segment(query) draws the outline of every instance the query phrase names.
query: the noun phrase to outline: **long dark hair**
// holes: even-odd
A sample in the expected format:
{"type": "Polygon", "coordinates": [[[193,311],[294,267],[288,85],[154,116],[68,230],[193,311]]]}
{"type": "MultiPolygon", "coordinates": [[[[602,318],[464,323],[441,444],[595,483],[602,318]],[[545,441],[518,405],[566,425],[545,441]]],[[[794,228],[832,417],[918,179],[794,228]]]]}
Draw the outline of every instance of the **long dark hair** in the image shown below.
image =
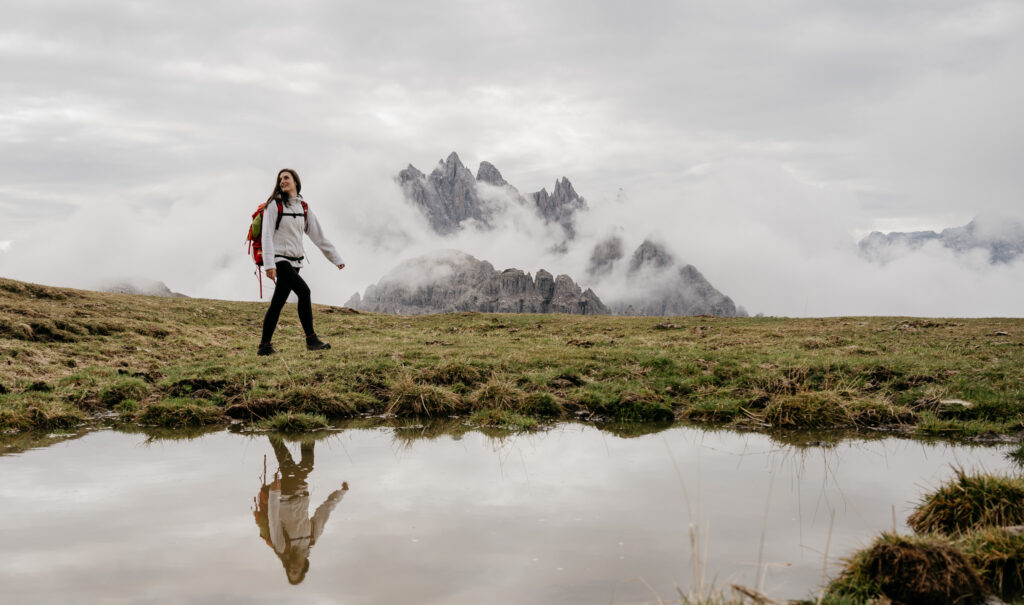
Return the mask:
{"type": "Polygon", "coordinates": [[[280,175],[286,172],[290,173],[296,185],[296,194],[300,194],[302,185],[299,177],[295,170],[288,168],[284,168],[279,171],[276,178],[273,192],[266,202],[269,202],[275,200],[281,201],[282,203],[287,202],[288,198],[287,197],[280,188],[280,175]]]}

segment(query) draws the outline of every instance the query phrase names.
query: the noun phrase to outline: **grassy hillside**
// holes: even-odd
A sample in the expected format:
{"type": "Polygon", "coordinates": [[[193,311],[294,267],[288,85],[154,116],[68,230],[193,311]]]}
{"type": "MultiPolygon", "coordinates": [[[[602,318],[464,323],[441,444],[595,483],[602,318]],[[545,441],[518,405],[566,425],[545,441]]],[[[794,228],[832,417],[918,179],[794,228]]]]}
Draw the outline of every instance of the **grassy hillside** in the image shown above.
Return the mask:
{"type": "Polygon", "coordinates": [[[279,353],[266,358],[254,355],[265,304],[107,294],[40,286],[0,278],[0,430],[52,429],[102,421],[168,426],[195,426],[231,422],[309,420],[307,414],[331,419],[385,414],[397,417],[463,418],[468,425],[528,428],[560,419],[668,423],[678,419],[762,429],[815,428],[892,429],[953,437],[1017,435],[1024,426],[1024,319],[823,318],[819,319],[679,317],[644,318],[464,313],[413,317],[347,313],[342,307],[313,306],[318,333],[335,348],[325,352],[306,352],[293,305],[287,306],[274,341],[279,353]]]}

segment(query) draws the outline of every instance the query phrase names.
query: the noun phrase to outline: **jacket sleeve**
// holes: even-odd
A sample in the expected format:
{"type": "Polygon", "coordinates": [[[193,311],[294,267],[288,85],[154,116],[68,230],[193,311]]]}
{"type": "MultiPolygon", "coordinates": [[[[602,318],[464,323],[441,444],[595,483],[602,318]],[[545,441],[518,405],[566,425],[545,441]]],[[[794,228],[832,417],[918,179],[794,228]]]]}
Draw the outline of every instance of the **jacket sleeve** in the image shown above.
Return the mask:
{"type": "Polygon", "coordinates": [[[262,249],[264,264],[264,268],[271,269],[275,268],[275,252],[273,240],[276,222],[278,217],[278,211],[277,204],[272,201],[267,204],[263,215],[261,233],[262,249]]]}
{"type": "Polygon", "coordinates": [[[337,265],[345,264],[343,259],[330,241],[325,238],[320,225],[312,209],[307,205],[307,217],[306,232],[312,241],[332,264],[337,265]]]}

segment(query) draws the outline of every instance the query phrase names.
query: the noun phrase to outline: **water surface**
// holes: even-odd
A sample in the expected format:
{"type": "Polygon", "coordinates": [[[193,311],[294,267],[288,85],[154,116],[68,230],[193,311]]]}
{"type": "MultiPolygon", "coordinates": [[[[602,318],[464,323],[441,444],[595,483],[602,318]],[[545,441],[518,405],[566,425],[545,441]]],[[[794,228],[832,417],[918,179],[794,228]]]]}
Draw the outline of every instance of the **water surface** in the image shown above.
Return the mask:
{"type": "Polygon", "coordinates": [[[687,592],[702,582],[723,587],[734,582],[762,589],[775,598],[804,598],[817,591],[827,543],[831,562],[868,542],[881,530],[899,528],[920,496],[952,475],[951,465],[1008,473],[1005,447],[969,447],[891,439],[847,441],[824,447],[785,446],[763,435],[681,428],[623,439],[589,426],[563,425],[547,432],[496,438],[476,432],[410,441],[389,429],[352,429],[332,433],[306,445],[221,431],[181,441],[103,430],[43,448],[0,456],[0,602],[451,603],[630,603],[678,598],[677,587],[687,592]],[[691,546],[691,525],[702,540],[696,567],[691,546]]]}

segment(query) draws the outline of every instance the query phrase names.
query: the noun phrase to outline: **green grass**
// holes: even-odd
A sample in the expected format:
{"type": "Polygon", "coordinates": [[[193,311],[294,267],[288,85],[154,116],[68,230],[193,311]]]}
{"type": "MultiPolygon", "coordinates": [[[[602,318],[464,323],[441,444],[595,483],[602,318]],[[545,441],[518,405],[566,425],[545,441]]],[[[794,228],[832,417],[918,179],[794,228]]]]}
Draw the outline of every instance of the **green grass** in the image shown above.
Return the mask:
{"type": "Polygon", "coordinates": [[[314,305],[317,332],[335,346],[329,353],[308,354],[292,306],[287,306],[275,338],[276,356],[256,357],[255,350],[266,304],[116,295],[47,287],[0,279],[0,430],[20,431],[72,425],[114,415],[142,423],[201,424],[231,421],[257,422],[281,413],[320,414],[331,420],[383,415],[399,418],[467,418],[480,410],[503,410],[544,423],[572,419],[607,424],[663,426],[677,420],[770,432],[810,429],[889,430],[950,439],[985,439],[1024,431],[1024,319],[829,318],[822,319],[671,317],[674,329],[656,329],[666,318],[462,313],[411,317],[345,313],[334,307],[314,305]],[[970,408],[942,404],[949,399],[968,400],[970,408]]]}

